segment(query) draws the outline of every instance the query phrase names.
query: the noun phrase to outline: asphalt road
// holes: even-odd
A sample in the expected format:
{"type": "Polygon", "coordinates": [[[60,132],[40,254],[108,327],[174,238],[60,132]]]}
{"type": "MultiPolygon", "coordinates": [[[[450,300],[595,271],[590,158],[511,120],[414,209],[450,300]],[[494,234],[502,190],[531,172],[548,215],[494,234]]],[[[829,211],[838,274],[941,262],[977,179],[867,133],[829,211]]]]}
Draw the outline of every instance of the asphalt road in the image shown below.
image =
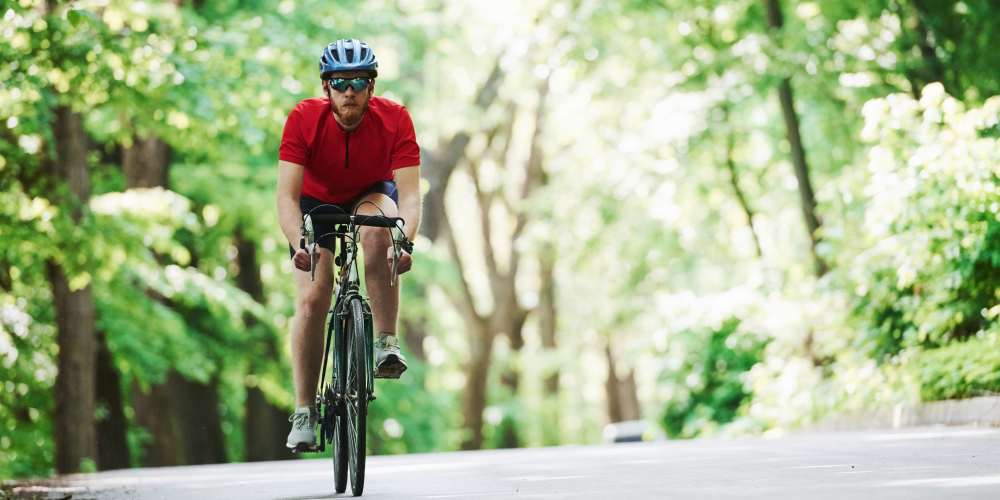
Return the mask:
{"type": "MultiPolygon", "coordinates": [[[[920,428],[900,431],[800,434],[774,439],[702,440],[591,446],[370,457],[364,498],[373,499],[611,499],[718,498],[815,499],[868,498],[888,499],[959,498],[1000,499],[1000,428],[920,428]]],[[[126,470],[68,477],[60,492],[72,494],[72,499],[274,499],[297,500],[334,498],[330,459],[277,462],[126,470]]]]}

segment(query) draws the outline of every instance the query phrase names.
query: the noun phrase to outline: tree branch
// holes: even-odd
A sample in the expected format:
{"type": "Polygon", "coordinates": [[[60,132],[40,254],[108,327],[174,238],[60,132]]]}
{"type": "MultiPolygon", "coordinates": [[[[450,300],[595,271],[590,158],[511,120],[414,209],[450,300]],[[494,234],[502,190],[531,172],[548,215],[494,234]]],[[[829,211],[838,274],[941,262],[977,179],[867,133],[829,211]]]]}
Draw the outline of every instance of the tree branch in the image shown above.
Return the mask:
{"type": "MultiPolygon", "coordinates": [[[[430,185],[430,189],[425,198],[425,218],[420,233],[432,241],[436,240],[441,230],[441,222],[444,210],[444,196],[452,174],[458,164],[465,155],[471,136],[466,130],[453,135],[441,153],[428,150],[422,153],[422,159],[424,174],[430,185]]],[[[501,62],[503,58],[503,54],[497,57],[492,70],[478,91],[473,105],[480,111],[486,111],[496,98],[499,86],[505,75],[501,62]]]]}
{"type": "Polygon", "coordinates": [[[458,297],[454,297],[452,293],[445,287],[446,293],[452,301],[456,308],[463,312],[470,320],[476,323],[484,323],[484,318],[476,311],[475,303],[470,286],[466,280],[466,273],[457,244],[452,226],[446,212],[442,212],[442,224],[441,229],[446,240],[459,274],[459,293],[458,297]]]}
{"type": "MultiPolygon", "coordinates": [[[[756,251],[758,258],[762,257],[762,250],[757,232],[754,223],[754,214],[739,184],[738,176],[734,160],[735,135],[731,129],[727,129],[726,141],[725,164],[729,173],[729,179],[737,199],[745,214],[754,242],[756,251]]],[[[723,105],[722,109],[724,123],[730,123],[729,118],[729,109],[727,105],[723,105]]]]}

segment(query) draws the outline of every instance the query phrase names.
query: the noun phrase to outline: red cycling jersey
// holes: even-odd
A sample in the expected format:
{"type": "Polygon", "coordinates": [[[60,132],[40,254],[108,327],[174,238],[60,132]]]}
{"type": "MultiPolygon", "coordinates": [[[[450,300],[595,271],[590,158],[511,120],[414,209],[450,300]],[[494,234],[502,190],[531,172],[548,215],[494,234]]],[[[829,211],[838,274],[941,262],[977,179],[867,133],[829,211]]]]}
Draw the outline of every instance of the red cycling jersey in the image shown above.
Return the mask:
{"type": "Polygon", "coordinates": [[[312,98],[301,101],[289,114],[284,127],[278,159],[305,166],[301,194],[328,203],[348,203],[367,191],[374,183],[393,180],[393,170],[420,165],[419,151],[411,118],[405,107],[388,99],[373,96],[359,126],[351,132],[345,132],[333,118],[328,98],[312,98]]]}

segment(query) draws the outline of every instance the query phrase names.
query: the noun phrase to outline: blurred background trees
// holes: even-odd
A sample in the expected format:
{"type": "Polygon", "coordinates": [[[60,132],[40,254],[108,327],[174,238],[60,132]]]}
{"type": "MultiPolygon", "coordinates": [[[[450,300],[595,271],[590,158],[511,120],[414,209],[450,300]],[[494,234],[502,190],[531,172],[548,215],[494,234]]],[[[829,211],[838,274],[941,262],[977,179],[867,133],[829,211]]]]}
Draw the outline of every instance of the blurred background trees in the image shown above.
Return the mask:
{"type": "Polygon", "coordinates": [[[293,304],[290,268],[274,211],[275,158],[284,116],[298,100],[320,94],[314,58],[325,43],[341,37],[359,37],[373,44],[381,63],[376,92],[404,103],[414,116],[423,158],[425,221],[415,269],[403,281],[402,339],[414,365],[400,382],[379,382],[369,433],[374,454],[599,442],[605,423],[644,418],[673,437],[782,431],[865,406],[979,395],[1000,390],[1000,191],[1000,89],[997,12],[992,2],[735,0],[724,2],[548,0],[496,3],[415,0],[354,3],[303,1],[158,2],[17,0],[0,11],[0,336],[0,477],[113,468],[289,458],[282,443],[292,402],[287,332],[293,304]]]}

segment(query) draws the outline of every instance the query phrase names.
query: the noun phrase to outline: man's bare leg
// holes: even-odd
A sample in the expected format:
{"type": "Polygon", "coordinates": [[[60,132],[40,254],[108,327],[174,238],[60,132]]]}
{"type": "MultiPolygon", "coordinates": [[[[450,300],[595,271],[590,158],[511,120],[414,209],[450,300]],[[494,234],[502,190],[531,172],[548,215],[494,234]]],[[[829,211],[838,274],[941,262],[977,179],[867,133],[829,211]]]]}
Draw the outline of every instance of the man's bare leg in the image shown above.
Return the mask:
{"type": "MultiPolygon", "coordinates": [[[[391,245],[390,231],[384,228],[363,227],[361,231],[361,241],[364,251],[366,289],[371,302],[374,326],[377,333],[385,332],[395,334],[399,303],[398,286],[390,287],[391,271],[387,262],[387,252],[391,245]]],[[[388,196],[378,193],[366,195],[357,206],[356,213],[363,215],[384,215],[388,217],[398,217],[398,211],[395,203],[388,196]],[[378,205],[377,209],[372,203],[378,205]]]]}
{"type": "Polygon", "coordinates": [[[318,412],[315,406],[315,393],[322,361],[323,345],[323,326],[330,305],[332,290],[332,255],[329,250],[320,249],[321,255],[316,264],[315,281],[311,281],[311,273],[294,269],[296,288],[296,311],[292,321],[291,347],[293,375],[295,386],[296,408],[290,419],[292,426],[286,444],[290,450],[309,450],[314,448],[316,443],[315,429],[318,421],[318,412]]]}
{"type": "Polygon", "coordinates": [[[332,269],[333,255],[328,249],[320,248],[321,256],[316,264],[315,281],[311,281],[310,272],[294,269],[296,288],[296,311],[292,321],[291,349],[296,402],[296,407],[311,406],[315,403],[315,395],[322,362],[323,342],[323,329],[326,317],[330,307],[332,291],[332,269]]]}
{"type": "MultiPolygon", "coordinates": [[[[363,227],[361,231],[361,243],[363,247],[365,259],[365,277],[366,287],[371,303],[375,333],[379,341],[384,341],[394,345],[396,341],[396,328],[399,306],[399,284],[390,287],[391,271],[387,259],[392,237],[390,231],[384,228],[363,227]]],[[[388,217],[397,217],[398,212],[395,202],[384,194],[375,193],[365,196],[357,206],[356,213],[364,215],[384,215],[388,217]]],[[[405,368],[405,360],[397,349],[394,353],[402,361],[402,366],[397,373],[388,376],[395,379],[405,368]]],[[[376,365],[381,361],[377,358],[376,365]]]]}

